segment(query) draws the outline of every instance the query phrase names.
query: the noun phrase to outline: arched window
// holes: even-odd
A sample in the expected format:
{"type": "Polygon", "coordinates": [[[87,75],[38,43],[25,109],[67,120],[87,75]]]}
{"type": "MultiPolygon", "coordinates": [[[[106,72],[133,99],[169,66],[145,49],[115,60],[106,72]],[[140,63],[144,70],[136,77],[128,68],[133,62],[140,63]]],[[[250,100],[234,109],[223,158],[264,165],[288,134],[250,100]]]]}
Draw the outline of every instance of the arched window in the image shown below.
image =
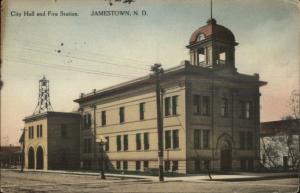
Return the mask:
{"type": "Polygon", "coordinates": [[[198,35],[197,40],[197,41],[201,41],[205,39],[205,35],[201,33],[201,34],[198,35]]]}

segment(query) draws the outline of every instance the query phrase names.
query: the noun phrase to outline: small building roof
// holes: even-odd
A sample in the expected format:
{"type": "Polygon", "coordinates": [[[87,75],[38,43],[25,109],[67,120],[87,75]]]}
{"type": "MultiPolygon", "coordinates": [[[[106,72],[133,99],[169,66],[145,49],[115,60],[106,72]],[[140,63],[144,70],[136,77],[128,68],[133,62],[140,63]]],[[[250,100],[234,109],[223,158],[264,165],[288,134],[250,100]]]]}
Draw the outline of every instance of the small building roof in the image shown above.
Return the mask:
{"type": "Polygon", "coordinates": [[[21,147],[19,146],[15,146],[9,145],[11,146],[0,146],[0,153],[13,153],[17,152],[21,150],[21,147]]]}
{"type": "Polygon", "coordinates": [[[26,122],[30,122],[46,118],[53,117],[75,117],[80,116],[79,112],[61,112],[47,111],[49,112],[44,112],[39,114],[35,114],[30,116],[26,116],[23,120],[26,124],[26,122]]]}
{"type": "Polygon", "coordinates": [[[260,124],[260,135],[263,136],[271,136],[281,134],[299,134],[300,132],[300,119],[290,119],[286,120],[279,120],[275,121],[263,122],[260,124]]]}

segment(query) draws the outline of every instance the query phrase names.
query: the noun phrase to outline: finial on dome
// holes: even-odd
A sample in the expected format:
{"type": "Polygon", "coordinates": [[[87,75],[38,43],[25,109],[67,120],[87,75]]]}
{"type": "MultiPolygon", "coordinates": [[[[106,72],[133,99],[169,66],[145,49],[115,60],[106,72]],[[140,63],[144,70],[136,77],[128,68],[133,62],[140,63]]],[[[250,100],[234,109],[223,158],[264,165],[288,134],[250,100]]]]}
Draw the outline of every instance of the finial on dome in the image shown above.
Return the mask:
{"type": "Polygon", "coordinates": [[[207,20],[207,24],[214,24],[215,25],[217,23],[215,19],[213,18],[209,18],[211,19],[207,20]]]}

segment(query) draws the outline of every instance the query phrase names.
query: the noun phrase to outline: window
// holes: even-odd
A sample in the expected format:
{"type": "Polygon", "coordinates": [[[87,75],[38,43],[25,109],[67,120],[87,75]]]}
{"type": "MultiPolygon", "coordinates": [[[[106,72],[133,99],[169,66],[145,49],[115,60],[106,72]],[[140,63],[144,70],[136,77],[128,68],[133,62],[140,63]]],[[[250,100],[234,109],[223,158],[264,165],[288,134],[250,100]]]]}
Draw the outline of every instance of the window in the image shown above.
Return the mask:
{"type": "Polygon", "coordinates": [[[90,129],[91,127],[91,116],[90,112],[87,116],[87,129],[90,129]]]}
{"type": "Polygon", "coordinates": [[[201,106],[202,111],[202,115],[209,115],[210,113],[210,101],[209,96],[202,96],[202,108],[201,106]]]}
{"type": "Polygon", "coordinates": [[[121,165],[120,161],[116,161],[116,167],[119,171],[121,169],[121,165]]]}
{"type": "Polygon", "coordinates": [[[141,134],[139,133],[137,134],[136,135],[136,150],[141,150],[141,134]]]}
{"type": "Polygon", "coordinates": [[[172,132],[173,146],[174,149],[179,148],[179,131],[177,130],[173,130],[172,132]]]}
{"type": "Polygon", "coordinates": [[[252,117],[252,102],[246,102],[246,103],[245,106],[246,104],[245,110],[246,108],[245,117],[247,119],[253,118],[252,117]]]}
{"type": "Polygon", "coordinates": [[[228,116],[228,99],[227,98],[223,98],[222,100],[221,109],[221,116],[226,117],[228,116]]]}
{"type": "Polygon", "coordinates": [[[199,129],[195,129],[194,132],[194,149],[201,149],[201,130],[199,129]]]}
{"type": "Polygon", "coordinates": [[[127,161],[123,161],[123,170],[127,170],[128,168],[128,162],[127,161]]]}
{"type": "Polygon", "coordinates": [[[171,98],[170,97],[166,97],[165,100],[165,116],[169,116],[171,113],[171,98]]]}
{"type": "Polygon", "coordinates": [[[169,171],[171,169],[170,166],[170,161],[168,160],[166,162],[165,160],[165,165],[164,169],[165,167],[165,171],[169,171]]]}
{"type": "Polygon", "coordinates": [[[125,114],[124,109],[125,111],[124,107],[120,107],[119,111],[120,123],[124,123],[125,119],[125,115],[124,112],[125,114]]]}
{"type": "Polygon", "coordinates": [[[87,115],[83,115],[82,121],[83,125],[83,129],[87,129],[87,120],[86,122],[87,118],[87,115]]]}
{"type": "Polygon", "coordinates": [[[119,134],[117,137],[117,151],[121,151],[121,137],[119,134]]]}
{"type": "Polygon", "coordinates": [[[31,127],[28,127],[28,138],[31,138],[31,127]]]}
{"type": "Polygon", "coordinates": [[[143,166],[144,164],[144,169],[147,168],[149,168],[149,162],[148,161],[144,161],[143,166]]]}
{"type": "Polygon", "coordinates": [[[37,125],[37,137],[39,137],[39,125],[37,125]]]}
{"type": "Polygon", "coordinates": [[[141,162],[140,161],[136,161],[136,169],[138,172],[141,168],[141,162]]]}
{"type": "Polygon", "coordinates": [[[124,147],[124,151],[127,151],[128,149],[128,135],[124,135],[123,138],[124,136],[123,145],[124,147]]]}
{"type": "Polygon", "coordinates": [[[65,124],[61,124],[61,137],[63,138],[67,137],[67,128],[65,124]]]}
{"type": "Polygon", "coordinates": [[[178,101],[178,96],[172,96],[172,113],[173,115],[177,115],[177,111],[178,101]]]}
{"type": "Polygon", "coordinates": [[[28,138],[34,138],[34,127],[32,126],[27,129],[29,129],[28,132],[28,138]]]}
{"type": "Polygon", "coordinates": [[[106,125],[106,111],[101,111],[101,125],[104,126],[106,125]]]}
{"type": "Polygon", "coordinates": [[[250,101],[240,101],[240,118],[249,119],[251,119],[253,115],[252,112],[253,114],[253,103],[250,101]]]}
{"type": "Polygon", "coordinates": [[[252,132],[247,132],[247,149],[250,150],[253,148],[253,137],[252,132]]]}
{"type": "Polygon", "coordinates": [[[144,133],[144,150],[148,150],[149,148],[149,133],[144,133]]]}
{"type": "Polygon", "coordinates": [[[139,106],[139,110],[140,120],[144,120],[145,104],[146,103],[140,103],[139,106]]]}
{"type": "Polygon", "coordinates": [[[209,134],[209,130],[203,130],[203,148],[209,148],[209,142],[210,144],[209,137],[210,137],[209,134]]]}
{"type": "Polygon", "coordinates": [[[109,151],[109,137],[107,137],[109,136],[105,137],[106,141],[105,147],[105,151],[109,151]]]}
{"type": "Polygon", "coordinates": [[[199,95],[193,95],[193,113],[196,114],[200,114],[201,112],[200,106],[201,102],[201,100],[199,99],[201,99],[199,95]]]}
{"type": "Polygon", "coordinates": [[[172,171],[177,171],[178,169],[178,161],[173,161],[172,164],[172,171]]]}
{"type": "Polygon", "coordinates": [[[177,113],[178,100],[178,96],[174,96],[170,97],[166,97],[165,100],[165,116],[173,115],[177,115],[178,111],[177,113]]]}
{"type": "Polygon", "coordinates": [[[241,150],[245,149],[245,132],[240,132],[240,149],[243,149],[241,150]]]}
{"type": "Polygon", "coordinates": [[[83,118],[83,129],[90,129],[91,125],[91,115],[92,114],[88,113],[84,115],[83,118]]]}
{"type": "Polygon", "coordinates": [[[205,39],[205,35],[201,33],[202,34],[198,35],[197,40],[198,41],[204,40],[205,39]]]}
{"type": "Polygon", "coordinates": [[[43,135],[43,128],[41,123],[40,128],[40,137],[44,136],[43,135]]]}
{"type": "Polygon", "coordinates": [[[37,125],[36,128],[36,136],[39,137],[40,137],[40,125],[37,125]]]}
{"type": "Polygon", "coordinates": [[[91,138],[87,138],[85,139],[84,140],[84,153],[91,153],[91,138]]]}
{"type": "Polygon", "coordinates": [[[165,131],[165,149],[167,149],[171,148],[171,131],[169,130],[167,131],[165,131]]]}
{"type": "Polygon", "coordinates": [[[198,65],[202,65],[207,62],[204,61],[206,61],[205,58],[206,60],[205,49],[203,48],[201,48],[197,50],[198,57],[198,61],[199,61],[198,65]]]}
{"type": "MultiPolygon", "coordinates": [[[[37,125],[37,136],[38,138],[42,137],[42,125],[37,125]]],[[[32,135],[32,137],[33,137],[33,136],[32,135]]]]}

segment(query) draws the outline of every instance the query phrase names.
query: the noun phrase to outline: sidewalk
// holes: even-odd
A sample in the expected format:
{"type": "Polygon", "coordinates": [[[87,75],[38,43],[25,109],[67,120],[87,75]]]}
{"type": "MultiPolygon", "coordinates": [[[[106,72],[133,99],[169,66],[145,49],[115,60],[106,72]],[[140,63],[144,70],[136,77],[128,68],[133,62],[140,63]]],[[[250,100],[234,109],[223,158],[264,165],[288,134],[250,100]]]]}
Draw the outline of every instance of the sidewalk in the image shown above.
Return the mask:
{"type": "MultiPolygon", "coordinates": [[[[212,179],[209,178],[208,175],[204,174],[194,175],[190,175],[179,177],[164,177],[165,181],[169,182],[173,181],[197,182],[212,181],[242,181],[261,180],[265,179],[284,178],[294,178],[298,177],[298,173],[293,172],[287,173],[288,172],[280,173],[251,173],[242,172],[238,173],[225,175],[223,174],[211,174],[212,179]]],[[[49,170],[32,170],[26,169],[23,171],[27,172],[31,172],[52,173],[63,174],[78,175],[99,176],[99,173],[93,172],[81,172],[71,171],[49,170]]],[[[106,173],[104,174],[108,177],[115,177],[123,179],[140,179],[154,181],[152,182],[158,181],[158,177],[156,176],[131,175],[127,174],[118,174],[106,173]]],[[[19,171],[21,170],[15,169],[2,169],[1,170],[15,171],[19,171]]]]}

